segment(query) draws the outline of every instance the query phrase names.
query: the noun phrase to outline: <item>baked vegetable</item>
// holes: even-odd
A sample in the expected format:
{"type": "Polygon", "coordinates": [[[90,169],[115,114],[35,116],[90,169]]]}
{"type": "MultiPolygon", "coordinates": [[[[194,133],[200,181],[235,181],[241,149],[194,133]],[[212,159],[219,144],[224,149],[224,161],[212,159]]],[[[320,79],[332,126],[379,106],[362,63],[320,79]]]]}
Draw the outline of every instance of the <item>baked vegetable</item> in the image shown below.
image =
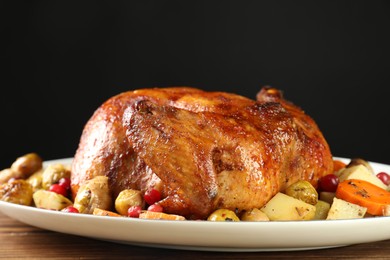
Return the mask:
{"type": "Polygon", "coordinates": [[[142,211],[140,215],[139,216],[140,219],[150,219],[169,220],[184,220],[186,219],[182,216],[173,214],[168,214],[160,212],[146,211],[142,211]]]}
{"type": "Polygon", "coordinates": [[[367,208],[351,203],[341,199],[335,198],[334,198],[333,202],[326,219],[328,220],[341,219],[352,219],[363,218],[367,210],[367,208]]]}
{"type": "Polygon", "coordinates": [[[315,205],[316,209],[314,219],[317,220],[325,220],[327,218],[330,208],[330,204],[324,201],[318,200],[317,204],[315,205]]]}
{"type": "Polygon", "coordinates": [[[310,182],[302,180],[301,180],[294,183],[287,188],[285,192],[286,194],[287,195],[300,200],[309,204],[314,205],[318,202],[318,194],[316,190],[310,182]]]}
{"type": "Polygon", "coordinates": [[[51,210],[55,210],[59,211],[73,204],[72,203],[68,198],[67,198],[57,193],[45,190],[37,190],[33,195],[33,199],[36,207],[51,210]]]}
{"type": "Polygon", "coordinates": [[[80,213],[93,214],[94,208],[99,208],[104,210],[108,210],[111,208],[112,202],[108,184],[108,178],[105,176],[98,176],[88,181],[83,185],[80,188],[74,201],[74,207],[78,209],[80,213]]]}
{"type": "Polygon", "coordinates": [[[34,192],[39,190],[42,189],[42,181],[43,169],[42,169],[32,174],[28,179],[27,177],[27,182],[29,182],[30,183],[32,187],[34,192]]]}
{"type": "Polygon", "coordinates": [[[365,167],[373,174],[374,174],[374,171],[372,167],[369,162],[361,158],[352,158],[351,160],[346,167],[349,168],[354,166],[361,165],[365,167]]]}
{"type": "Polygon", "coordinates": [[[243,221],[269,221],[269,219],[267,215],[263,212],[260,210],[256,208],[249,210],[245,212],[242,214],[240,219],[243,221]]]}
{"type": "Polygon", "coordinates": [[[122,217],[122,215],[116,213],[108,210],[104,210],[99,208],[94,208],[92,215],[103,216],[120,217],[122,217]]]}
{"type": "Polygon", "coordinates": [[[128,209],[133,206],[143,206],[143,201],[141,192],[137,190],[130,189],[126,189],[122,191],[121,191],[115,200],[115,208],[118,213],[122,215],[127,215],[128,213],[128,209]]]}
{"type": "Polygon", "coordinates": [[[62,164],[51,164],[43,171],[42,176],[42,187],[43,189],[48,190],[52,184],[58,183],[58,181],[62,178],[70,178],[71,173],[69,169],[62,164]]]}
{"type": "Polygon", "coordinates": [[[227,209],[217,209],[211,214],[210,215],[207,220],[212,221],[240,221],[240,220],[236,214],[232,211],[227,209]]]}
{"type": "Polygon", "coordinates": [[[269,218],[269,219],[273,221],[278,220],[310,220],[314,218],[315,214],[316,207],[312,205],[299,200],[282,193],[278,193],[265,205],[261,209],[269,218]]]}
{"type": "Polygon", "coordinates": [[[341,182],[345,180],[356,179],[363,180],[371,183],[383,189],[386,189],[387,187],[380,179],[371,172],[371,170],[362,164],[357,164],[359,165],[354,165],[346,168],[340,172],[339,181],[341,182]]]}
{"type": "Polygon", "coordinates": [[[17,158],[13,164],[11,165],[11,169],[16,173],[20,176],[19,177],[24,179],[27,178],[34,173],[39,170],[42,169],[43,163],[43,162],[41,158],[38,154],[34,153],[29,153],[17,158]]]}
{"type": "Polygon", "coordinates": [[[346,180],[340,183],[337,189],[336,193],[336,197],[344,200],[367,208],[367,212],[375,216],[382,216],[384,210],[387,205],[390,205],[390,192],[387,191],[367,181],[363,180],[352,179],[350,180],[346,180]]]}
{"type": "Polygon", "coordinates": [[[32,187],[29,183],[24,180],[18,179],[20,180],[14,180],[4,184],[0,185],[0,200],[12,203],[29,206],[32,204],[32,199],[33,191],[32,187]]]}

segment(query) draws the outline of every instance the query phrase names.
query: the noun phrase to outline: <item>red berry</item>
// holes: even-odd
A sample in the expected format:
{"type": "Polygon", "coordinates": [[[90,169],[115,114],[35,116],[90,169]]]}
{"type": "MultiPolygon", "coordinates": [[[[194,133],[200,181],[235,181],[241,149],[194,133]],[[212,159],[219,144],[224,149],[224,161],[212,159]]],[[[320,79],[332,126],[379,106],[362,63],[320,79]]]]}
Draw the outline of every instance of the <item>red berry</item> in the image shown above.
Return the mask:
{"type": "Polygon", "coordinates": [[[157,204],[152,204],[154,205],[150,205],[147,209],[148,211],[157,212],[163,212],[163,207],[157,204]]]}
{"type": "Polygon", "coordinates": [[[147,204],[151,205],[161,200],[161,194],[158,190],[154,189],[149,189],[151,190],[147,190],[144,195],[144,200],[145,200],[147,204]]]}
{"type": "Polygon", "coordinates": [[[385,185],[390,185],[390,175],[385,172],[381,172],[376,175],[385,185]]]}
{"type": "Polygon", "coordinates": [[[60,185],[66,189],[66,190],[70,190],[71,187],[71,183],[70,178],[63,177],[65,178],[61,178],[58,183],[60,185]]]}
{"type": "Polygon", "coordinates": [[[128,213],[128,217],[138,218],[140,214],[142,209],[141,206],[131,206],[130,208],[129,206],[128,213]]]}
{"type": "Polygon", "coordinates": [[[331,192],[335,192],[339,183],[339,180],[337,176],[333,174],[329,174],[324,176],[319,180],[319,189],[320,191],[331,192]]]}
{"type": "Polygon", "coordinates": [[[54,192],[56,193],[64,196],[67,197],[68,192],[67,191],[64,187],[58,184],[52,184],[49,189],[49,191],[54,192]]]}
{"type": "Polygon", "coordinates": [[[69,206],[65,208],[61,210],[61,211],[69,213],[79,213],[78,209],[72,206],[69,206]]]}

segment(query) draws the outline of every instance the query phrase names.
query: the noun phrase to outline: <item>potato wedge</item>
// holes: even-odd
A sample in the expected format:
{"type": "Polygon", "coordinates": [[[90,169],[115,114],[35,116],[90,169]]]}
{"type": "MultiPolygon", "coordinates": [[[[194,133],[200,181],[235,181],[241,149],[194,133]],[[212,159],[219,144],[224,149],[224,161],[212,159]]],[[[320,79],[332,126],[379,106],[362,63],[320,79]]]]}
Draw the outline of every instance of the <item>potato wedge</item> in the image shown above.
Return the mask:
{"type": "Polygon", "coordinates": [[[299,200],[282,193],[277,193],[267,204],[260,209],[263,212],[268,216],[271,221],[280,220],[310,220],[315,217],[315,213],[316,207],[312,205],[299,200]]]}
{"type": "Polygon", "coordinates": [[[359,165],[363,165],[364,166],[373,174],[375,173],[372,167],[369,162],[361,158],[352,158],[351,160],[346,167],[351,167],[359,165]]]}
{"type": "Polygon", "coordinates": [[[383,212],[383,216],[390,216],[390,205],[388,205],[384,207],[383,212]]]}
{"type": "Polygon", "coordinates": [[[269,221],[269,219],[267,215],[263,212],[260,210],[256,208],[254,208],[252,209],[247,211],[242,214],[240,219],[242,220],[240,221],[269,221]]]}
{"type": "Polygon", "coordinates": [[[27,180],[31,185],[33,189],[34,193],[35,192],[41,189],[42,189],[42,181],[43,169],[40,170],[32,174],[27,180]]]}
{"type": "Polygon", "coordinates": [[[62,195],[58,194],[54,192],[43,190],[37,190],[33,195],[33,199],[36,207],[39,208],[47,209],[52,210],[56,210],[58,211],[72,205],[72,202],[67,198],[62,195]]]}
{"type": "Polygon", "coordinates": [[[372,174],[372,173],[368,168],[361,164],[357,165],[345,168],[340,174],[339,178],[339,182],[341,183],[345,180],[354,179],[363,180],[371,183],[381,188],[386,190],[388,188],[387,187],[379,178],[372,174]]]}
{"type": "Polygon", "coordinates": [[[8,182],[0,185],[0,200],[8,202],[17,204],[30,206],[32,203],[33,188],[32,187],[27,181],[20,179],[11,181],[8,182]]]}
{"type": "Polygon", "coordinates": [[[360,206],[335,197],[326,219],[328,220],[337,219],[354,219],[363,218],[367,210],[367,208],[363,207],[360,206]]]}

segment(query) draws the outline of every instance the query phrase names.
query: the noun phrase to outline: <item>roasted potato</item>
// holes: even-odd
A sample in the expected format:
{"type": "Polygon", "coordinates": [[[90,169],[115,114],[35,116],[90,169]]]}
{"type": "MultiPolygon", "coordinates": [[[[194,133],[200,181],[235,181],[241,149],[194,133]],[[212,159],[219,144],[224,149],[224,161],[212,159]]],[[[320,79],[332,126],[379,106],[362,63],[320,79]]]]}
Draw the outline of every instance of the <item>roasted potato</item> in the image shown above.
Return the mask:
{"type": "Polygon", "coordinates": [[[269,221],[269,219],[267,215],[263,212],[260,210],[256,208],[253,208],[253,209],[246,211],[242,214],[240,219],[243,221],[269,221]]]}
{"type": "Polygon", "coordinates": [[[300,200],[279,192],[264,206],[260,210],[264,212],[268,216],[271,221],[280,220],[310,220],[314,219],[316,207],[310,204],[304,202],[300,200]]]}
{"type": "Polygon", "coordinates": [[[26,179],[27,178],[34,173],[41,169],[42,169],[43,163],[42,159],[41,158],[38,154],[34,153],[29,153],[27,154],[22,156],[16,159],[16,160],[11,166],[12,170],[20,175],[20,178],[26,179]]]}
{"type": "Polygon", "coordinates": [[[34,192],[38,191],[38,190],[42,189],[42,181],[43,169],[42,169],[32,174],[28,179],[27,177],[27,182],[29,182],[30,183],[32,187],[34,192]]]}
{"type": "Polygon", "coordinates": [[[339,179],[340,183],[345,180],[354,179],[363,180],[371,183],[381,188],[386,190],[387,186],[365,166],[362,164],[357,164],[359,165],[354,165],[346,168],[340,172],[339,179]]]}
{"type": "Polygon", "coordinates": [[[329,211],[328,215],[326,219],[328,220],[335,219],[354,219],[363,218],[367,210],[367,208],[342,200],[343,199],[334,198],[333,202],[329,211]]]}
{"type": "Polygon", "coordinates": [[[72,202],[67,198],[62,195],[58,194],[57,193],[45,190],[38,190],[33,194],[33,198],[35,206],[38,208],[48,209],[51,210],[56,210],[58,211],[72,205],[72,202]]]}
{"type": "Polygon", "coordinates": [[[58,181],[62,178],[70,178],[71,171],[64,165],[62,164],[51,164],[43,171],[42,176],[42,188],[46,190],[48,190],[52,184],[58,183],[58,181]]]}
{"type": "Polygon", "coordinates": [[[386,205],[383,210],[383,216],[390,216],[390,205],[386,205]]]}
{"type": "Polygon", "coordinates": [[[128,209],[132,206],[143,206],[143,200],[141,191],[137,190],[129,189],[127,189],[120,192],[115,201],[115,208],[118,213],[122,215],[127,215],[128,209]]]}
{"type": "Polygon", "coordinates": [[[27,181],[20,179],[16,180],[14,180],[0,185],[0,200],[17,204],[30,206],[32,203],[32,199],[33,191],[32,187],[27,181]]]}
{"type": "Polygon", "coordinates": [[[13,179],[19,179],[21,178],[20,174],[14,171],[10,168],[7,168],[0,171],[0,184],[6,183],[10,180],[13,179]]]}
{"type": "Polygon", "coordinates": [[[217,210],[210,214],[207,220],[212,221],[240,221],[240,220],[236,214],[232,211],[227,209],[217,209],[217,210]]]}
{"type": "Polygon", "coordinates": [[[363,159],[359,158],[352,158],[351,160],[346,167],[347,168],[354,167],[352,166],[362,165],[366,167],[371,173],[372,174],[374,174],[374,171],[372,167],[369,162],[363,159]]]}
{"type": "Polygon", "coordinates": [[[74,201],[74,207],[78,209],[80,213],[93,214],[94,209],[97,208],[104,210],[110,210],[112,205],[112,201],[108,184],[108,178],[105,176],[98,176],[88,181],[83,185],[80,188],[78,192],[74,201]]]}
{"type": "Polygon", "coordinates": [[[307,181],[301,180],[296,182],[291,185],[286,189],[285,194],[292,197],[300,200],[304,202],[312,205],[316,205],[318,201],[318,194],[315,188],[307,181]]]}

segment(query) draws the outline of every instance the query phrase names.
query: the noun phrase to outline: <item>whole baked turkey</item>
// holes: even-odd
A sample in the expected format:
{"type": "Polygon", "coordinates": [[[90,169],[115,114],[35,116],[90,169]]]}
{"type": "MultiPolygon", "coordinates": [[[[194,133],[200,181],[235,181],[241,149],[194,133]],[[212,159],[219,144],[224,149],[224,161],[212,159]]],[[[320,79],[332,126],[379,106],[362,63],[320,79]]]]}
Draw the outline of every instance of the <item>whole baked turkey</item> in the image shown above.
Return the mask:
{"type": "Polygon", "coordinates": [[[235,94],[220,92],[209,92],[187,87],[144,89],[126,92],[111,98],[99,107],[84,128],[79,145],[72,164],[72,192],[75,197],[80,185],[96,176],[103,175],[108,177],[111,191],[114,198],[124,189],[130,188],[145,191],[154,187],[162,193],[162,200],[157,203],[163,207],[164,212],[182,215],[189,219],[205,219],[214,209],[225,208],[240,211],[261,207],[275,194],[298,180],[309,180],[316,188],[319,177],[333,172],[333,159],[328,145],[316,123],[298,107],[283,99],[281,91],[266,86],[257,95],[256,101],[235,94]]]}

